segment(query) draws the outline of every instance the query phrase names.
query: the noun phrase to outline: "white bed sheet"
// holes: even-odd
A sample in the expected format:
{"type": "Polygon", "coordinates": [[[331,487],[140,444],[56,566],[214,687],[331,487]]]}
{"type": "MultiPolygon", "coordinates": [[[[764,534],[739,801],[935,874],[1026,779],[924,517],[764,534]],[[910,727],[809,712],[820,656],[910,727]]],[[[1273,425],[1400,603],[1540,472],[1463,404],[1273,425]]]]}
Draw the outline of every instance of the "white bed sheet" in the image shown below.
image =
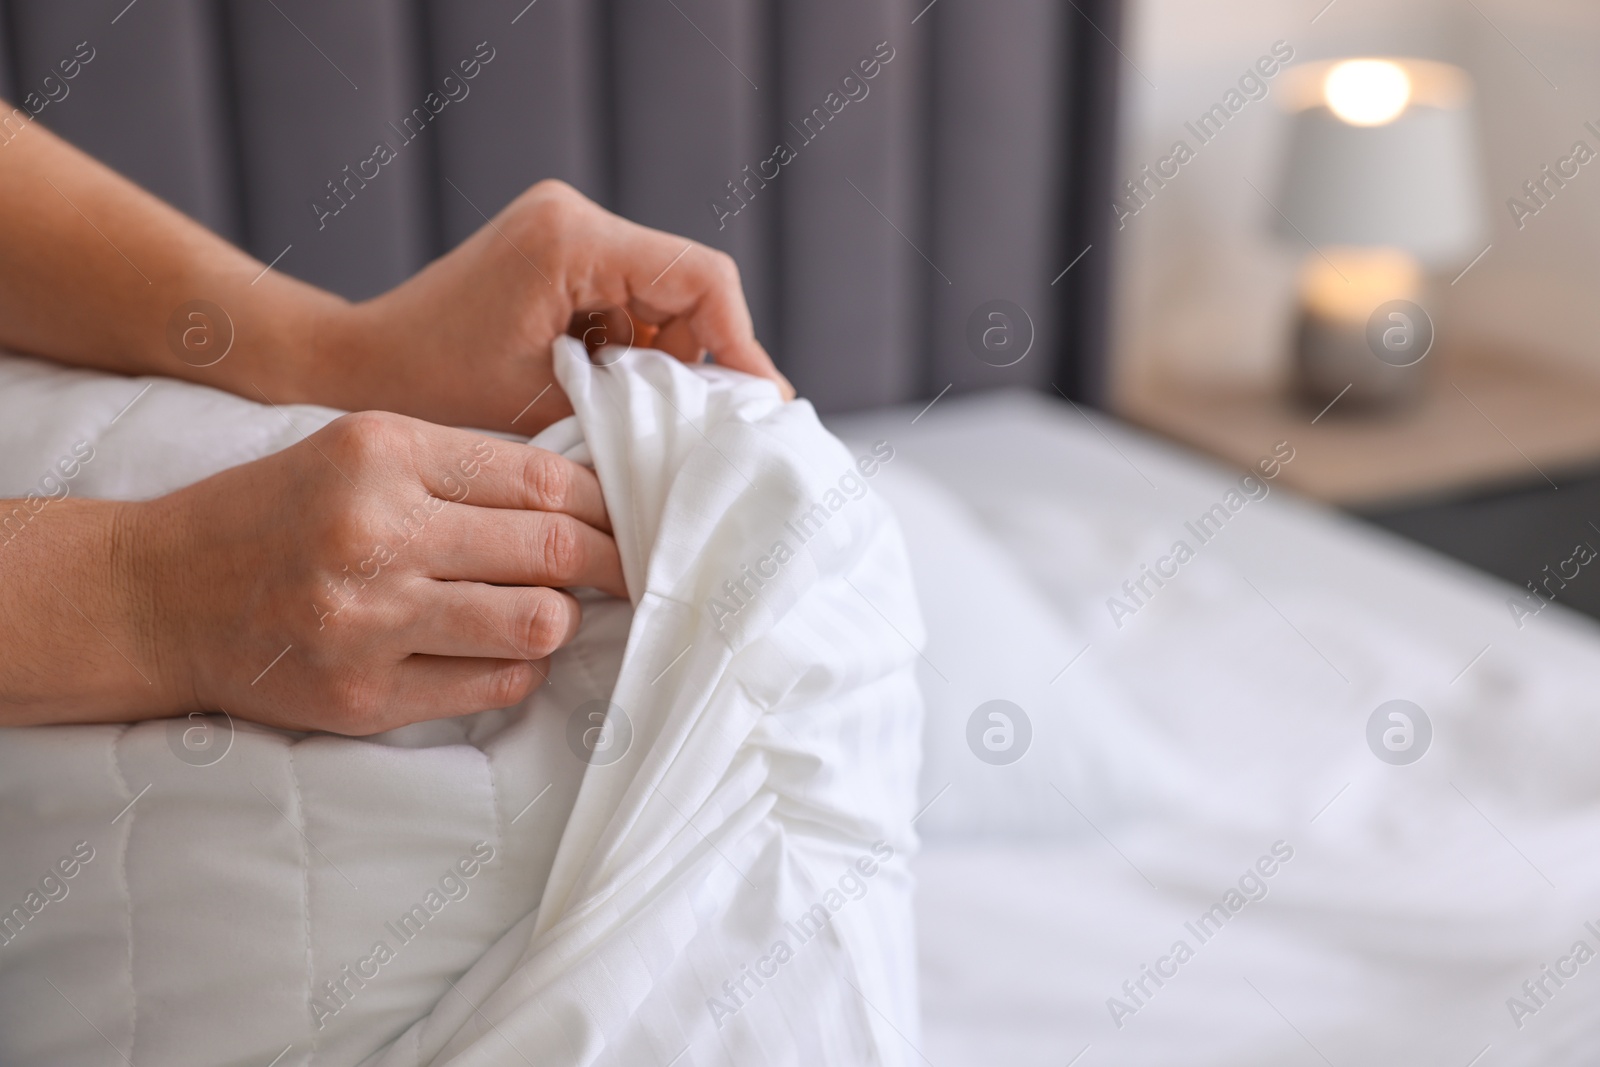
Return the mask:
{"type": "Polygon", "coordinates": [[[904,461],[878,486],[902,512],[931,635],[922,673],[929,713],[918,903],[926,1060],[941,1067],[969,1064],[1547,1064],[1592,1062],[1600,1039],[1600,964],[1588,963],[1536,1002],[1520,988],[1583,942],[1599,951],[1600,844],[1599,626],[1557,606],[1518,628],[1506,602],[1517,589],[1277,490],[1246,507],[1134,616],[1117,629],[1105,602],[1239,478],[1113,422],[1031,394],[1004,393],[911,408],[834,420],[844,439],[889,438],[904,461]],[[1034,722],[1034,749],[1011,767],[984,766],[963,749],[965,722],[978,699],[1016,699],[1034,722]],[[1381,763],[1366,746],[1365,723],[1378,704],[1399,697],[1424,707],[1436,730],[1429,753],[1410,767],[1381,763]],[[1203,946],[1186,928],[1277,840],[1296,851],[1268,882],[1268,897],[1245,907],[1203,946]],[[1109,1004],[1181,937],[1195,955],[1116,1026],[1109,1004]],[[1512,1017],[1510,997],[1539,1010],[1512,1017]]]}
{"type": "MultiPolygon", "coordinates": [[[[897,453],[873,484],[901,511],[931,630],[919,674],[928,699],[919,926],[925,1028],[918,1049],[931,1064],[1254,1064],[1584,1064],[1600,1040],[1600,963],[1588,963],[1518,1028],[1506,1003],[1581,938],[1600,949],[1600,830],[1600,722],[1594,713],[1600,669],[1600,626],[1554,607],[1519,629],[1505,603],[1515,589],[1276,490],[1242,510],[1152,602],[1118,630],[1104,602],[1238,478],[1111,422],[1029,394],[1000,394],[840,419],[834,428],[859,445],[886,438],[897,453]],[[1296,849],[1262,901],[1247,906],[1118,1028],[1106,1005],[1279,839],[1296,849]],[[1398,696],[1426,707],[1437,730],[1429,755],[1410,768],[1384,765],[1367,750],[1362,729],[1375,705],[1398,696]],[[1008,768],[980,764],[965,747],[966,719],[979,701],[1013,699],[1033,716],[1032,749],[1008,768]]],[[[94,479],[110,495],[127,490],[137,472],[115,447],[94,459],[94,479]]],[[[131,434],[152,414],[141,401],[114,428],[131,434]]],[[[87,428],[55,422],[36,428],[70,442],[87,428]]],[[[180,485],[199,471],[163,470],[180,485]]]]}
{"type": "MultiPolygon", "coordinates": [[[[0,1064],[332,1065],[705,1064],[907,1064],[918,1035],[907,871],[922,706],[911,666],[921,632],[902,541],[887,508],[867,492],[873,466],[841,450],[805,403],[783,404],[771,383],[643,350],[591,365],[577,341],[562,339],[555,368],[576,412],[535,439],[598,470],[632,602],[589,598],[579,636],[551,657],[550,680],[517,707],[416,724],[369,739],[295,734],[213,716],[203,727],[191,720],[0,729],[0,1064]]],[[[173,379],[135,380],[0,356],[0,498],[29,492],[136,500],[283,447],[335,416],[325,409],[276,409],[173,379]]],[[[34,536],[17,509],[6,537],[34,536]]]]}

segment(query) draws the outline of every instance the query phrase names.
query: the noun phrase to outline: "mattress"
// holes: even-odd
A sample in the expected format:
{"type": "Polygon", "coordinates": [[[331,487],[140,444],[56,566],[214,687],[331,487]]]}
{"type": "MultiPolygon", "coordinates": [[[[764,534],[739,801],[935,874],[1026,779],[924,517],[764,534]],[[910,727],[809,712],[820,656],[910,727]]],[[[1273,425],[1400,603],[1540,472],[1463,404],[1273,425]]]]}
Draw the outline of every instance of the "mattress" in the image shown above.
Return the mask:
{"type": "Polygon", "coordinates": [[[876,486],[900,510],[931,635],[919,667],[928,709],[921,791],[918,924],[926,1061],[937,1064],[1555,1064],[1591,1062],[1599,1041],[1600,943],[1599,627],[1555,605],[1528,619],[1520,590],[1288,494],[1265,475],[1298,447],[1291,439],[1247,480],[1116,422],[1034,394],[1001,393],[833,420],[845,440],[890,439],[904,461],[876,486]],[[1030,736],[1021,758],[996,764],[971,724],[992,700],[1024,712],[1030,736]]]}
{"type": "MultiPolygon", "coordinates": [[[[577,638],[551,657],[547,681],[516,707],[425,721],[365,739],[271,729],[220,714],[129,723],[0,729],[0,1064],[361,1065],[369,1066],[907,1064],[918,1039],[908,859],[922,711],[912,664],[922,631],[902,540],[890,511],[867,487],[887,455],[846,453],[805,402],[784,403],[770,382],[637,349],[593,366],[578,341],[558,341],[555,370],[576,414],[542,431],[536,444],[596,467],[613,525],[629,598],[588,598],[577,638]]],[[[55,469],[41,494],[145,497],[287,445],[337,413],[316,409],[279,410],[183,382],[131,380],[0,356],[0,496],[18,496],[55,469]]]]}
{"type": "MultiPolygon", "coordinates": [[[[875,634],[914,659],[927,710],[914,823],[924,847],[914,862],[923,1031],[908,1011],[863,1011],[889,1057],[938,1064],[1583,1064],[1598,1040],[1592,955],[1600,946],[1600,726],[1593,712],[1600,669],[1600,629],[1556,606],[1529,619],[1512,610],[1520,591],[1287,494],[1266,473],[1295,459],[1290,440],[1247,479],[1100,417],[1031,394],[999,393],[834,420],[851,456],[893,449],[870,487],[898,511],[929,634],[875,634]],[[1398,699],[1412,709],[1406,762],[1396,757],[1385,709],[1398,699]]],[[[74,401],[93,377],[12,360],[7,372],[40,401],[11,410],[8,431],[44,450],[16,484],[81,438],[97,442],[81,491],[123,497],[161,492],[292,442],[333,414],[304,408],[241,419],[236,399],[209,393],[184,409],[189,429],[223,425],[203,449],[175,450],[153,469],[123,442],[158,430],[173,410],[134,381],[97,405],[74,401]]],[[[118,850],[79,856],[66,836],[20,866],[6,857],[16,885],[57,869],[71,895],[49,905],[63,917],[91,902],[90,881],[120,863],[118,850]]],[[[395,745],[394,760],[432,746],[469,764],[490,745],[467,725],[395,745]]],[[[478,943],[522,912],[481,884],[448,915],[476,916],[478,943]]],[[[453,832],[395,888],[404,903],[474,842],[453,832]]],[[[63,1027],[79,1024],[69,1001],[37,984],[8,1009],[56,1013],[63,1027]]],[[[264,1063],[280,1050],[256,1015],[229,1023],[264,1063]]],[[[418,1004],[449,993],[445,978],[467,964],[413,953],[438,989],[417,991],[418,1004]]],[[[230,940],[184,941],[184,915],[173,915],[172,951],[236,952],[230,940]]],[[[275,843],[299,848],[293,825],[261,805],[275,843]]],[[[115,1042],[84,1030],[85,1049],[121,1063],[115,1042]]],[[[484,1062],[520,1063],[485,1029],[484,1062]]],[[[517,856],[540,879],[552,856],[517,856]]],[[[664,1009],[650,1020],[663,1033],[680,1017],[664,1009]]],[[[509,816],[535,792],[505,797],[509,816]]],[[[41,928],[9,949],[40,945],[41,928]]]]}

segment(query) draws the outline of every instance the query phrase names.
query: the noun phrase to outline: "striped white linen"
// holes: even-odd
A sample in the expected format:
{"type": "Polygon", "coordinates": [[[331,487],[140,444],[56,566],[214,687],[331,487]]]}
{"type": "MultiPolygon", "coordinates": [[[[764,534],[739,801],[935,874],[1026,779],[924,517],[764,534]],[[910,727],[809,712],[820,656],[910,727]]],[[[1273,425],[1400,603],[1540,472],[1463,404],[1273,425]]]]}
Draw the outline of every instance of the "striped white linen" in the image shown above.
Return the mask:
{"type": "MultiPolygon", "coordinates": [[[[596,465],[613,519],[632,603],[591,599],[578,639],[552,659],[551,682],[518,708],[426,724],[367,740],[294,735],[235,722],[225,754],[209,764],[182,745],[185,721],[0,731],[0,909],[20,904],[27,916],[0,943],[0,1061],[9,1064],[491,1064],[899,1064],[917,1058],[916,994],[907,869],[922,706],[911,667],[922,632],[899,533],[865,473],[883,459],[849,455],[801,402],[783,405],[770,385],[717,368],[687,368],[656,352],[608,353],[609,366],[592,367],[576,343],[558,348],[558,371],[578,413],[535,441],[596,465]],[[44,877],[68,891],[33,912],[29,903],[44,877]],[[567,742],[587,730],[603,756],[584,763],[567,742]],[[94,855],[66,879],[57,864],[82,842],[94,855]]],[[[0,358],[0,495],[21,495],[80,441],[94,451],[69,486],[81,496],[147,497],[284,446],[337,414],[313,408],[276,410],[184,383],[130,381],[0,358]]]]}

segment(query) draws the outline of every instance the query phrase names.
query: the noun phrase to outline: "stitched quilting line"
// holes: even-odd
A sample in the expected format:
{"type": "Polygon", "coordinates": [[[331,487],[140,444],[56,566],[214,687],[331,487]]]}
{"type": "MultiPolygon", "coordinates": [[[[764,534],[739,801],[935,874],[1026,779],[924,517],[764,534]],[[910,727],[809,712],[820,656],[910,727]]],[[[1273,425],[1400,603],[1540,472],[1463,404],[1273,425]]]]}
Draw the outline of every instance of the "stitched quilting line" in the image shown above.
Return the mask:
{"type": "MultiPolygon", "coordinates": [[[[294,749],[292,744],[287,750],[287,762],[296,815],[302,825],[298,830],[301,855],[306,962],[306,993],[304,1002],[307,1006],[307,1017],[311,1015],[309,1007],[315,994],[309,869],[310,865],[306,820],[306,811],[294,759],[294,749]]],[[[317,1052],[317,1030],[311,1026],[308,1019],[309,1051],[307,1065],[314,1063],[317,1052]]]]}
{"type": "Polygon", "coordinates": [[[136,1054],[137,1021],[138,1017],[136,988],[133,969],[133,951],[134,929],[133,903],[127,865],[133,824],[137,816],[133,809],[133,794],[121,767],[119,752],[121,742],[132,727],[124,724],[112,738],[107,752],[111,769],[123,795],[129,799],[129,808],[125,810],[128,822],[123,831],[122,846],[118,865],[125,904],[127,931],[127,969],[130,1063],[136,1054]]]}

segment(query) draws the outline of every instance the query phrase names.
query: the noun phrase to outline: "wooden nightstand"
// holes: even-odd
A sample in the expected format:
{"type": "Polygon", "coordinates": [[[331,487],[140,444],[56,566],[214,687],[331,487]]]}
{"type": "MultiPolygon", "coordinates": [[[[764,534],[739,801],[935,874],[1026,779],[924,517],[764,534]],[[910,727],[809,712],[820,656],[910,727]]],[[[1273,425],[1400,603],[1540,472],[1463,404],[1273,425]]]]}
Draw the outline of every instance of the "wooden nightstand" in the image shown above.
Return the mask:
{"type": "Polygon", "coordinates": [[[1323,413],[1278,393],[1129,391],[1118,397],[1118,415],[1245,469],[1285,439],[1296,449],[1296,459],[1282,469],[1281,481],[1304,494],[1342,507],[1369,510],[1452,497],[1495,485],[1559,483],[1565,472],[1600,466],[1600,381],[1541,367],[1514,366],[1481,358],[1436,359],[1420,401],[1406,408],[1384,412],[1341,410],[1342,400],[1323,413]]]}
{"type": "MultiPolygon", "coordinates": [[[[1543,368],[1511,367],[1485,359],[1457,359],[1433,365],[1422,400],[1410,407],[1386,413],[1341,412],[1338,403],[1322,414],[1279,395],[1140,393],[1122,396],[1119,414],[1244,469],[1285,439],[1297,450],[1293,462],[1282,467],[1278,480],[1302,493],[1349,510],[1370,521],[1512,582],[1508,603],[1531,583],[1540,583],[1582,544],[1600,553],[1600,382],[1543,368]]],[[[1559,602],[1600,619],[1600,580],[1587,570],[1555,592],[1559,602]]]]}

